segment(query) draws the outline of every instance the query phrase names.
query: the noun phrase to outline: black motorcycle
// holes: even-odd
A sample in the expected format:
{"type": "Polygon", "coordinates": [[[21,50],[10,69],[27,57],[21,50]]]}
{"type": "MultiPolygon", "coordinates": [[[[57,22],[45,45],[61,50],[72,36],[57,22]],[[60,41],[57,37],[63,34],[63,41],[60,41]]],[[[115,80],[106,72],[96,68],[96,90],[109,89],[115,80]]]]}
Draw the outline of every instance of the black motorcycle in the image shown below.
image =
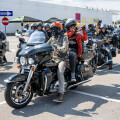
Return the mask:
{"type": "Polygon", "coordinates": [[[5,57],[6,49],[6,40],[0,40],[0,66],[5,66],[7,62],[6,55],[5,57]]]}
{"type": "MultiPolygon", "coordinates": [[[[25,48],[22,49],[18,56],[19,69],[21,66],[22,70],[19,74],[15,74],[11,76],[7,79],[4,81],[7,83],[5,91],[5,99],[8,105],[12,107],[17,109],[25,107],[31,100],[33,96],[34,93],[35,97],[37,95],[41,96],[46,95],[57,92],[59,87],[59,83],[58,81],[57,74],[58,64],[53,61],[51,57],[53,52],[53,48],[48,44],[44,43],[45,39],[45,36],[41,31],[39,35],[35,33],[32,34],[25,48]]],[[[71,72],[69,66],[69,60],[70,59],[66,58],[66,69],[64,73],[65,79],[65,89],[68,90],[72,88],[76,88],[79,85],[87,82],[90,81],[94,74],[93,72],[92,61],[90,65],[88,61],[94,58],[94,50],[90,48],[86,48],[86,49],[83,54],[81,59],[76,61],[77,62],[76,71],[76,79],[77,79],[76,83],[73,83],[69,82],[71,77],[71,72]]]]}
{"type": "Polygon", "coordinates": [[[109,63],[108,57],[108,53],[111,52],[112,56],[115,57],[116,57],[115,53],[116,55],[116,51],[112,45],[108,43],[110,43],[111,42],[110,37],[111,36],[108,36],[103,39],[95,38],[93,40],[94,44],[95,42],[97,46],[95,47],[97,48],[96,51],[96,56],[97,66],[101,66],[105,65],[109,63]],[[106,46],[109,44],[110,47],[110,51],[106,46]]]}
{"type": "Polygon", "coordinates": [[[112,44],[119,49],[120,49],[120,30],[114,30],[112,40],[112,44]]]}

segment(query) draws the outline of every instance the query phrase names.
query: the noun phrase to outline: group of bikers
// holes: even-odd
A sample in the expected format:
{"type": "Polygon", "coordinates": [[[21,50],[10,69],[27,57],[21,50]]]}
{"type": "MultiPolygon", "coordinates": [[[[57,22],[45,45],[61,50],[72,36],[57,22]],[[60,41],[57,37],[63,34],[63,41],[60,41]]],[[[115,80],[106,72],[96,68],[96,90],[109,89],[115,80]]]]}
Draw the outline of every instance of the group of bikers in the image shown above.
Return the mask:
{"type": "MultiPolygon", "coordinates": [[[[68,19],[65,23],[59,22],[56,21],[51,24],[45,23],[44,25],[43,23],[31,24],[31,26],[28,25],[30,24],[27,24],[23,27],[27,30],[29,30],[29,28],[33,31],[31,32],[37,31],[44,32],[44,33],[46,37],[46,42],[52,46],[54,48],[53,59],[57,64],[58,62],[58,72],[57,72],[59,83],[59,90],[57,98],[52,101],[59,102],[63,102],[63,98],[65,90],[64,88],[64,84],[65,80],[64,79],[65,63],[66,56],[69,56],[70,67],[71,71],[71,81],[69,82],[76,82],[75,74],[76,64],[76,60],[80,60],[83,53],[84,47],[85,47],[84,44],[85,41],[88,41],[88,36],[94,37],[98,37],[102,39],[104,37],[108,34],[108,29],[111,33],[114,29],[111,25],[101,25],[102,21],[100,19],[96,25],[92,24],[89,24],[87,30],[85,25],[81,27],[82,28],[76,26],[76,21],[73,19],[68,19]]],[[[109,44],[107,42],[106,45],[107,49],[109,49],[108,55],[109,63],[109,69],[112,69],[112,63],[113,65],[112,58],[112,57],[109,44]]]]}

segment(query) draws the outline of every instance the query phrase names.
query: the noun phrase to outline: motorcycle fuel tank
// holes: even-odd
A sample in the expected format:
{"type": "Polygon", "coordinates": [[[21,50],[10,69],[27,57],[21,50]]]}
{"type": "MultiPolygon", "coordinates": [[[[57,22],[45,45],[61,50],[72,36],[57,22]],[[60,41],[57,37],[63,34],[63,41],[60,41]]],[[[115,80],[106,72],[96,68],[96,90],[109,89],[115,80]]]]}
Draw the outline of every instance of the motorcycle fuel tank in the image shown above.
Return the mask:
{"type": "Polygon", "coordinates": [[[34,45],[36,44],[32,45],[34,44],[31,45],[27,44],[27,46],[21,50],[21,53],[20,51],[19,56],[25,56],[30,55],[34,55],[38,53],[49,52],[53,51],[53,49],[49,44],[45,43],[41,44],[34,45]]]}

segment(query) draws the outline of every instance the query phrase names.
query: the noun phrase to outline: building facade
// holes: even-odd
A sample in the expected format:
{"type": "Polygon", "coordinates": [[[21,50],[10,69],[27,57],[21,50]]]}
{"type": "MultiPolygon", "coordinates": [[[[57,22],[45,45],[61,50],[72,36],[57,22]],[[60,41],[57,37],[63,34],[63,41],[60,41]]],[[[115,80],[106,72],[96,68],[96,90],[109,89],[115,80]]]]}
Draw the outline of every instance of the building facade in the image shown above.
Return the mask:
{"type": "MultiPolygon", "coordinates": [[[[86,24],[93,23],[95,24],[100,18],[103,22],[103,24],[112,24],[112,12],[108,11],[98,10],[90,9],[86,8],[74,7],[62,5],[58,5],[54,4],[46,3],[39,2],[27,0],[0,0],[0,11],[13,11],[13,16],[9,16],[8,19],[10,20],[17,17],[23,16],[27,16],[39,19],[44,21],[50,19],[48,18],[55,17],[60,19],[64,19],[73,18],[80,22],[81,23],[86,24]]],[[[7,33],[15,33],[16,29],[20,29],[21,28],[21,24],[19,23],[10,23],[7,27],[7,33]]],[[[4,26],[2,24],[2,18],[4,17],[0,17],[0,30],[3,30],[4,32],[4,26]]]]}

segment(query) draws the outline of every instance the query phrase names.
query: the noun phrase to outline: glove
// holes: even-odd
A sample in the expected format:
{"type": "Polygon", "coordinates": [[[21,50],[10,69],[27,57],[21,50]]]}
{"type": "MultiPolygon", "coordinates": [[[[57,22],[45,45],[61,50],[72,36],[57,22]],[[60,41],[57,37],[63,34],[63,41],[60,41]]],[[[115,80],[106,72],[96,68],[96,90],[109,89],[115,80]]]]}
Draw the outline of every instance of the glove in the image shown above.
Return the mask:
{"type": "Polygon", "coordinates": [[[84,26],[86,25],[82,26],[82,30],[86,30],[86,26],[84,26]]]}
{"type": "Polygon", "coordinates": [[[100,25],[101,27],[102,20],[99,20],[97,24],[98,25],[100,25]]]}
{"type": "Polygon", "coordinates": [[[81,59],[81,57],[78,57],[78,61],[82,60],[81,59]]]}

